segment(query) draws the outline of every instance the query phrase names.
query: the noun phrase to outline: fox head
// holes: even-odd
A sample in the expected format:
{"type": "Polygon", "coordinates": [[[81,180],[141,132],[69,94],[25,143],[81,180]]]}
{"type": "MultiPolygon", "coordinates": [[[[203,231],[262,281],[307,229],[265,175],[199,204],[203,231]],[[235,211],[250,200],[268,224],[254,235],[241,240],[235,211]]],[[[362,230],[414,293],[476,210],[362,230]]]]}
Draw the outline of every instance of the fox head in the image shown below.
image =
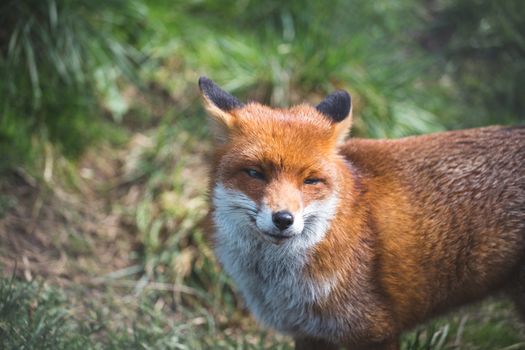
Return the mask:
{"type": "Polygon", "coordinates": [[[318,242],[323,236],[336,212],[341,183],[340,170],[342,162],[337,150],[338,144],[343,140],[351,125],[351,97],[346,91],[337,91],[331,94],[315,107],[305,104],[285,109],[275,109],[256,103],[244,104],[220,88],[207,78],[201,76],[199,83],[205,106],[209,113],[216,144],[216,161],[212,179],[214,220],[218,230],[233,232],[279,244],[297,240],[307,243],[318,242]]]}

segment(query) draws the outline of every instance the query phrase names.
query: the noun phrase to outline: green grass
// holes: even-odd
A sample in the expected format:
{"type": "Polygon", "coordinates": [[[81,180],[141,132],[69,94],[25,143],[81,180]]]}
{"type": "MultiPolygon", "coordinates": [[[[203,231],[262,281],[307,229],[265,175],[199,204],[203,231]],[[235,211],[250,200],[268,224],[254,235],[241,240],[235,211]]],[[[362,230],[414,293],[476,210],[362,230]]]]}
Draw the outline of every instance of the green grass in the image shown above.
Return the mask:
{"type": "Polygon", "coordinates": [[[143,8],[139,2],[115,0],[105,1],[90,1],[36,0],[13,1],[3,1],[0,7],[0,71],[3,77],[0,81],[0,147],[8,149],[0,164],[0,170],[17,165],[28,159],[34,162],[44,153],[42,144],[50,142],[60,149],[61,153],[70,157],[77,157],[94,141],[108,136],[101,116],[106,112],[117,120],[123,108],[117,104],[122,81],[136,81],[137,65],[141,55],[130,38],[139,27],[144,17],[143,8]]]}
{"type": "Polygon", "coordinates": [[[487,301],[462,308],[459,312],[444,316],[430,322],[405,335],[403,339],[403,345],[406,350],[419,349],[431,349],[435,350],[452,349],[504,349],[508,348],[517,349],[525,349],[523,325],[514,314],[512,304],[507,301],[492,299],[487,301]]]}
{"type": "MultiPolygon", "coordinates": [[[[0,285],[0,348],[83,349],[291,349],[290,339],[259,328],[249,316],[230,279],[220,269],[212,251],[206,222],[210,140],[196,82],[199,76],[205,74],[242,99],[283,106],[301,102],[317,103],[329,91],[343,87],[352,93],[354,106],[353,136],[394,137],[490,123],[523,123],[523,30],[522,1],[434,1],[427,4],[410,0],[395,1],[337,0],[329,4],[313,1],[167,1],[27,1],[6,1],[0,8],[0,69],[4,74],[0,84],[0,172],[0,259],[5,264],[0,285]],[[17,279],[10,278],[14,260],[18,262],[17,279]]],[[[492,300],[437,319],[404,335],[403,348],[407,350],[440,349],[522,349],[524,336],[509,304],[492,300]]]]}
{"type": "Polygon", "coordinates": [[[2,349],[212,349],[258,349],[270,344],[272,349],[288,348],[287,344],[271,344],[272,338],[262,331],[254,332],[233,332],[227,329],[220,329],[211,316],[207,312],[200,313],[196,310],[179,310],[182,317],[174,318],[159,305],[157,292],[147,293],[127,304],[127,312],[119,317],[112,315],[119,302],[113,299],[109,291],[102,306],[94,300],[83,303],[83,313],[79,313],[79,302],[56,287],[51,287],[42,282],[21,282],[13,279],[5,278],[0,280],[0,345],[2,349]]]}
{"type": "MultiPolygon", "coordinates": [[[[76,298],[89,291],[72,293],[72,290],[64,291],[41,282],[22,282],[9,278],[0,279],[0,346],[5,349],[292,349],[290,340],[265,331],[251,322],[227,326],[218,322],[208,310],[183,308],[177,311],[160,302],[166,297],[162,291],[147,291],[125,302],[125,312],[115,316],[114,311],[122,311],[122,301],[118,299],[122,291],[104,287],[104,298],[99,300],[80,301],[76,298]]],[[[441,318],[404,335],[402,342],[402,350],[429,350],[462,349],[469,350],[524,349],[523,334],[519,329],[514,316],[509,318],[510,306],[506,303],[492,301],[462,309],[457,313],[441,318]]]]}
{"type": "Polygon", "coordinates": [[[65,301],[62,295],[41,285],[20,283],[12,279],[1,279],[0,284],[0,341],[3,349],[80,349],[84,348],[88,340],[87,334],[79,334],[80,326],[69,319],[68,310],[64,307],[65,301]]]}

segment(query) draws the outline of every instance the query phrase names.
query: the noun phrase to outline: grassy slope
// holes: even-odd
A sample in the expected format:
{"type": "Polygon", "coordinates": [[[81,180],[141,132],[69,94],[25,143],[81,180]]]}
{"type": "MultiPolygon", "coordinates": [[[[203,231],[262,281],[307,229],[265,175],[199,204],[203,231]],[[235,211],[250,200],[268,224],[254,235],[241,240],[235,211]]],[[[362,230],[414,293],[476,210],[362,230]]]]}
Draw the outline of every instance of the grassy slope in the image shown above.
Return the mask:
{"type": "MultiPolygon", "coordinates": [[[[263,21],[264,33],[255,32],[245,23],[239,23],[239,28],[226,25],[221,18],[194,8],[174,7],[172,2],[159,1],[150,10],[157,34],[145,49],[152,58],[140,72],[150,88],[141,92],[126,87],[115,97],[125,108],[123,124],[119,126],[119,143],[101,143],[89,149],[77,163],[66,160],[49,144],[44,145],[41,159],[32,173],[18,168],[0,179],[0,266],[3,278],[0,282],[0,348],[96,348],[191,348],[291,348],[290,339],[263,330],[249,317],[228,278],[220,271],[209,245],[204,220],[207,210],[206,187],[207,159],[210,147],[195,82],[200,74],[209,73],[228,89],[258,100],[284,105],[305,99],[315,101],[325,92],[337,87],[350,88],[357,106],[355,132],[362,135],[393,136],[443,129],[436,112],[444,110],[437,98],[418,104],[426,95],[420,92],[428,86],[419,76],[425,74],[424,65],[399,65],[406,57],[397,51],[386,63],[377,56],[393,46],[377,48],[369,44],[373,37],[355,33],[355,27],[336,52],[326,47],[310,47],[325,39],[314,37],[324,22],[302,27],[299,19],[293,36],[293,8],[286,9],[278,19],[283,27],[282,33],[263,21]]],[[[404,349],[525,349],[524,336],[509,305],[499,301],[489,301],[480,305],[475,305],[418,328],[403,337],[404,349]]],[[[221,8],[222,16],[234,17],[249,10],[254,17],[261,8],[221,8]]],[[[385,12],[397,10],[382,1],[385,12]]],[[[359,27],[359,14],[344,13],[352,16],[359,27]]],[[[315,8],[305,8],[303,13],[316,12],[315,8]]],[[[374,34],[378,29],[374,27],[367,32],[374,34]]]]}

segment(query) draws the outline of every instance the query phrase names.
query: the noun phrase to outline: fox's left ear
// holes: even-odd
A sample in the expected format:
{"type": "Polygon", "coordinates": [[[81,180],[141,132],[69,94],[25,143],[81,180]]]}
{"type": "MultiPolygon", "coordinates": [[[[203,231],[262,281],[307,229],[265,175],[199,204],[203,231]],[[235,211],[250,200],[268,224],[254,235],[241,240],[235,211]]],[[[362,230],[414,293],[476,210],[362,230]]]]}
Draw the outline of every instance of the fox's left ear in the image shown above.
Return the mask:
{"type": "Polygon", "coordinates": [[[211,80],[206,77],[200,77],[198,82],[204,102],[206,108],[212,118],[212,129],[217,139],[222,142],[226,142],[229,131],[233,125],[234,121],[234,115],[230,112],[236,109],[242,108],[244,104],[218,86],[211,80]]]}
{"type": "Polygon", "coordinates": [[[343,90],[337,90],[329,95],[321,102],[316,107],[317,110],[332,121],[334,132],[338,142],[343,141],[350,129],[352,122],[352,102],[350,94],[343,90]]]}

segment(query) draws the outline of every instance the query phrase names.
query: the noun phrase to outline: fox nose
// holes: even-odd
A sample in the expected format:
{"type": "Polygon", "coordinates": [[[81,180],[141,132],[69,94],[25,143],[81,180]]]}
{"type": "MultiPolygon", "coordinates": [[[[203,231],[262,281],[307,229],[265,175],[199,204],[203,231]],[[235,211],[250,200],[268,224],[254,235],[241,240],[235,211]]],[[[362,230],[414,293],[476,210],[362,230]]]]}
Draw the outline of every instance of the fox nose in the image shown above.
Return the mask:
{"type": "Polygon", "coordinates": [[[272,214],[272,220],[275,226],[281,230],[282,231],[286,229],[292,225],[294,220],[294,218],[291,212],[284,210],[283,211],[279,211],[272,214]]]}

